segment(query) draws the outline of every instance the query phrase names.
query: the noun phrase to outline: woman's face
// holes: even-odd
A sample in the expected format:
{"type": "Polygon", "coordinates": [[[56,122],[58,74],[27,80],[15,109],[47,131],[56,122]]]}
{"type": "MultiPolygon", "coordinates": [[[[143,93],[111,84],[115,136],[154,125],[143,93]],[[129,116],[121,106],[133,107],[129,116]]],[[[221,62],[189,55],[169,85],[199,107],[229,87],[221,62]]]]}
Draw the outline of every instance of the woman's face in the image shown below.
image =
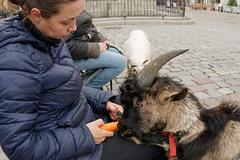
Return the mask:
{"type": "Polygon", "coordinates": [[[64,37],[70,34],[70,32],[74,31],[77,29],[76,24],[76,19],[80,14],[83,10],[85,2],[85,0],[77,0],[77,1],[69,3],[65,3],[61,5],[60,6],[60,13],[52,15],[49,19],[42,18],[36,26],[41,33],[50,38],[59,39],[62,37],[64,37]]]}

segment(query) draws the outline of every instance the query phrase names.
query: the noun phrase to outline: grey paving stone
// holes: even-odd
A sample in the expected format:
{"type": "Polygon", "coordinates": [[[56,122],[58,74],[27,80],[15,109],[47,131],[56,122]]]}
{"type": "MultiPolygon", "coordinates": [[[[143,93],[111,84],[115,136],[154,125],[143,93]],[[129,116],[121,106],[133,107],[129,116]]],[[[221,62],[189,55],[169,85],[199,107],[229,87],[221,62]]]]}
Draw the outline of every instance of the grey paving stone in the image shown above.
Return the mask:
{"type": "Polygon", "coordinates": [[[1,145],[0,148],[0,160],[8,160],[7,156],[6,156],[2,150],[1,145]]]}
{"type": "Polygon", "coordinates": [[[208,92],[207,90],[207,94],[211,97],[214,98],[219,97],[223,95],[222,93],[216,90],[209,90],[208,92]]]}
{"type": "Polygon", "coordinates": [[[200,100],[210,98],[210,97],[207,93],[203,92],[197,92],[193,94],[198,97],[200,100]]]}
{"type": "Polygon", "coordinates": [[[220,92],[225,95],[234,93],[231,89],[227,88],[222,88],[218,90],[220,92]]]}

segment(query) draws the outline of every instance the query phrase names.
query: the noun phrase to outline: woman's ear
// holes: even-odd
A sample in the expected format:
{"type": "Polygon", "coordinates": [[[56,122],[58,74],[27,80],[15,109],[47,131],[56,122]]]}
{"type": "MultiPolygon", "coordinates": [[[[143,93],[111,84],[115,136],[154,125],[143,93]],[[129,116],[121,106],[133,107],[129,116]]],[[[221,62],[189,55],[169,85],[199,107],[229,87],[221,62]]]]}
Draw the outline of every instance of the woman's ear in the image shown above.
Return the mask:
{"type": "Polygon", "coordinates": [[[34,7],[31,11],[31,16],[34,20],[39,21],[43,18],[41,15],[41,11],[39,9],[35,8],[34,7]]]}

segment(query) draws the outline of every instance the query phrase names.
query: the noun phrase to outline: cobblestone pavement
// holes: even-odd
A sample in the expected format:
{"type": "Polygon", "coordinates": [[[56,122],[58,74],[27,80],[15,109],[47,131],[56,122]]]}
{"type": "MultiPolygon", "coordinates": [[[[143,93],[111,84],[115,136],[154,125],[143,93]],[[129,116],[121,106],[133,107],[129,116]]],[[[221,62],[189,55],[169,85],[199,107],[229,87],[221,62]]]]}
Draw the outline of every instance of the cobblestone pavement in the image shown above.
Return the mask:
{"type": "MultiPolygon", "coordinates": [[[[160,71],[160,74],[167,75],[183,83],[200,99],[202,103],[209,107],[213,107],[219,104],[223,100],[230,100],[234,102],[240,102],[240,28],[240,15],[238,14],[223,13],[215,11],[211,12],[207,11],[188,10],[185,15],[195,21],[195,24],[179,25],[152,25],[144,21],[142,25],[129,25],[107,26],[98,26],[98,29],[102,31],[115,45],[122,49],[124,41],[127,39],[128,35],[132,30],[139,29],[143,30],[149,35],[149,39],[152,45],[152,58],[156,57],[160,54],[171,50],[188,48],[189,51],[167,63],[160,71]]],[[[117,77],[117,83],[114,87],[113,93],[118,93],[118,89],[120,84],[123,80],[125,73],[124,73],[117,77]]]]}
{"type": "MultiPolygon", "coordinates": [[[[152,25],[148,22],[138,23],[135,25],[122,25],[100,26],[97,28],[101,31],[117,46],[121,49],[123,48],[123,44],[132,30],[139,29],[143,30],[149,35],[149,39],[152,45],[152,58],[156,57],[160,54],[172,50],[189,48],[188,52],[180,56],[175,58],[166,64],[161,70],[161,74],[170,76],[188,86],[193,93],[208,107],[213,107],[219,104],[221,100],[230,100],[234,102],[240,102],[240,14],[221,13],[214,11],[213,12],[205,11],[187,10],[185,15],[195,21],[195,24],[169,25],[152,25]]],[[[113,81],[113,93],[118,93],[119,85],[124,81],[125,71],[113,81]]],[[[7,160],[6,157],[0,148],[0,160],[7,160]]],[[[107,85],[104,89],[105,90],[109,89],[109,85],[107,85]]]]}

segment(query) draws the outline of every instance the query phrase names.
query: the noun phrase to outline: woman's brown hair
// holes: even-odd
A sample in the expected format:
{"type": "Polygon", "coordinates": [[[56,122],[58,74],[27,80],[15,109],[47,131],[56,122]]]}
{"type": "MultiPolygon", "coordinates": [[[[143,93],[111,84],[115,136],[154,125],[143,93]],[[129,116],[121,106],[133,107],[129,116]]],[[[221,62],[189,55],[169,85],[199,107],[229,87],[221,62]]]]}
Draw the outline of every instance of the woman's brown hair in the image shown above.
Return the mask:
{"type": "Polygon", "coordinates": [[[24,15],[26,16],[29,15],[32,9],[35,8],[39,9],[41,12],[42,17],[46,18],[50,18],[53,14],[55,14],[59,13],[61,8],[60,7],[61,4],[66,3],[77,1],[78,0],[7,0],[7,3],[5,0],[1,0],[1,8],[2,6],[3,10],[6,10],[10,12],[16,11],[16,9],[14,9],[13,5],[16,5],[21,7],[24,15]]]}

